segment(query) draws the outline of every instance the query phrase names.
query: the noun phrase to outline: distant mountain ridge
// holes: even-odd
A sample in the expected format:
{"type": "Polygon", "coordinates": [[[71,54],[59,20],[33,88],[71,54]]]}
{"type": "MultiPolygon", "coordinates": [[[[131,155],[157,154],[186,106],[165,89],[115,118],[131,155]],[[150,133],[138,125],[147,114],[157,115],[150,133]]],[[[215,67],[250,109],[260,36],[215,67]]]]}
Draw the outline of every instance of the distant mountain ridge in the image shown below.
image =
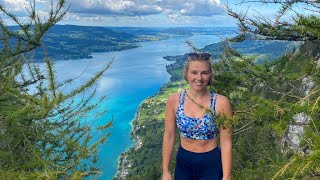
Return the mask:
{"type": "MultiPolygon", "coordinates": [[[[139,42],[166,39],[175,36],[191,36],[196,34],[211,35],[219,35],[222,33],[226,33],[235,32],[235,28],[231,27],[221,28],[223,27],[198,27],[172,27],[168,28],[160,27],[108,27],[88,26],[66,25],[55,25],[45,34],[42,40],[45,50],[40,48],[35,50],[33,57],[37,62],[42,62],[44,59],[44,54],[48,54],[48,57],[53,60],[73,60],[87,58],[92,58],[91,54],[99,52],[120,51],[122,50],[139,47],[139,42]]],[[[19,26],[10,26],[10,30],[19,30],[19,26]]]]}
{"type": "MultiPolygon", "coordinates": [[[[136,44],[138,36],[123,32],[119,32],[109,29],[102,27],[83,26],[67,25],[55,25],[44,35],[43,42],[46,47],[47,52],[50,58],[54,60],[76,59],[87,58],[91,58],[91,54],[95,52],[101,52],[116,51],[133,48],[140,47],[136,44]]],[[[36,50],[35,59],[43,59],[43,54],[40,49],[36,50]]]]}
{"type": "MultiPolygon", "coordinates": [[[[279,57],[287,53],[292,53],[301,46],[301,42],[296,42],[269,40],[263,40],[255,39],[252,35],[244,40],[240,41],[241,42],[235,41],[223,41],[216,43],[210,44],[199,50],[201,52],[206,52],[211,54],[213,60],[217,60],[221,59],[221,55],[226,47],[230,47],[242,54],[248,56],[254,56],[256,63],[261,63],[264,61],[269,61],[279,57]]],[[[172,81],[179,81],[183,78],[182,75],[183,75],[182,70],[188,54],[173,56],[165,56],[164,58],[169,61],[175,61],[175,63],[168,65],[167,68],[168,72],[172,75],[170,79],[172,81]]],[[[233,38],[234,39],[238,39],[238,36],[233,38]]]]}

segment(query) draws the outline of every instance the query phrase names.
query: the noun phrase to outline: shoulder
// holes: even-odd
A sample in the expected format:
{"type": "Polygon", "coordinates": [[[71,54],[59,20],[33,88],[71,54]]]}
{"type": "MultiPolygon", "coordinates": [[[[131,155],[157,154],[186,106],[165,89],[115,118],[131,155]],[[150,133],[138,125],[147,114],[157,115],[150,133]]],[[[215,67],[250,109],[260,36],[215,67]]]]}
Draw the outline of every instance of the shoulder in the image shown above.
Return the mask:
{"type": "Polygon", "coordinates": [[[226,96],[219,94],[218,93],[217,100],[217,104],[222,105],[222,106],[225,105],[230,105],[230,101],[229,100],[226,96]]]}
{"type": "Polygon", "coordinates": [[[175,112],[176,111],[178,106],[179,106],[179,99],[180,93],[178,92],[171,94],[168,98],[166,106],[166,108],[169,112],[170,109],[171,112],[175,112]]]}
{"type": "Polygon", "coordinates": [[[219,94],[217,97],[216,104],[217,102],[216,107],[217,113],[220,115],[227,115],[232,116],[232,109],[231,104],[229,100],[226,96],[219,94]]]}
{"type": "Polygon", "coordinates": [[[180,93],[178,92],[176,92],[172,94],[168,97],[167,104],[174,104],[178,102],[179,100],[180,93]]]}

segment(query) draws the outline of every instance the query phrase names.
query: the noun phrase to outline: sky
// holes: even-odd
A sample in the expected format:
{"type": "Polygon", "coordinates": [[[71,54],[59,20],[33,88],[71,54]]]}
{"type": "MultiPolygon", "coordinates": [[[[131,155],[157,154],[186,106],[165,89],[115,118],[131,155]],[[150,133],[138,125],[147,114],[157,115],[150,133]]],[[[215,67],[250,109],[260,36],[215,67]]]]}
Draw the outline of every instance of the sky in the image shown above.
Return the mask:
{"type": "MultiPolygon", "coordinates": [[[[225,10],[227,4],[237,11],[245,12],[248,10],[251,12],[257,12],[268,17],[274,16],[276,7],[273,5],[249,4],[248,3],[239,5],[240,0],[66,0],[65,10],[70,5],[66,15],[64,17],[58,24],[71,24],[78,25],[101,26],[118,26],[147,27],[229,27],[236,26],[236,21],[228,15],[225,10]]],[[[30,3],[33,0],[0,0],[0,4],[8,10],[16,15],[21,19],[27,19],[28,8],[30,8],[30,3]]],[[[36,8],[39,15],[44,18],[47,17],[51,4],[51,0],[36,0],[36,8]]],[[[3,14],[0,14],[2,19],[6,22],[10,24],[10,23],[3,14]]],[[[54,6],[59,0],[52,0],[54,6]]]]}

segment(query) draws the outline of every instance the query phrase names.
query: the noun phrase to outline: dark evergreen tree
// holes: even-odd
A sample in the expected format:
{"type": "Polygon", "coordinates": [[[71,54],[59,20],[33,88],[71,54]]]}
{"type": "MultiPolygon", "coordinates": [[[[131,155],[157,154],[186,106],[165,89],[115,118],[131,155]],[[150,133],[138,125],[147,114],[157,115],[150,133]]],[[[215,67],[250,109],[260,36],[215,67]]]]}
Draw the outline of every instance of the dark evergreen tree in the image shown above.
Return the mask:
{"type": "Polygon", "coordinates": [[[75,79],[69,79],[63,82],[57,80],[52,61],[45,55],[46,72],[41,71],[35,62],[33,64],[32,53],[35,48],[42,48],[45,54],[45,45],[41,43],[41,39],[48,30],[64,17],[66,10],[64,0],[59,0],[55,5],[53,0],[51,10],[46,18],[37,15],[35,0],[31,3],[28,9],[28,21],[23,21],[0,5],[0,31],[1,48],[0,57],[0,175],[1,179],[15,179],[19,178],[28,179],[50,178],[57,179],[80,179],[92,175],[99,174],[99,170],[96,166],[98,155],[98,146],[105,142],[109,135],[107,128],[111,127],[111,122],[99,127],[95,126],[93,122],[84,121],[91,112],[98,113],[106,113],[93,111],[105,98],[96,98],[95,84],[101,76],[108,68],[110,64],[107,65],[90,79],[79,87],[68,92],[62,92],[63,88],[75,79]],[[7,26],[4,19],[9,19],[16,26],[7,26]],[[31,88],[36,90],[30,92],[31,88]]]}

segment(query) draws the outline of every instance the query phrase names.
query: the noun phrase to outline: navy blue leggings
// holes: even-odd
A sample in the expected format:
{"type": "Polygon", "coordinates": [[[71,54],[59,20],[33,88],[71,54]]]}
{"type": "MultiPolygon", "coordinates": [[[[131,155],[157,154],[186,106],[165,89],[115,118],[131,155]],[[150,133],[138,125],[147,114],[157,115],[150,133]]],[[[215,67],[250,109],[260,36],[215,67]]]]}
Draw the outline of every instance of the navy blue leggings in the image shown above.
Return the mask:
{"type": "Polygon", "coordinates": [[[221,180],[223,175],[222,172],[221,153],[219,148],[217,147],[214,149],[208,152],[200,153],[191,152],[187,150],[186,150],[180,146],[178,150],[176,160],[175,175],[175,180],[221,180]]]}

